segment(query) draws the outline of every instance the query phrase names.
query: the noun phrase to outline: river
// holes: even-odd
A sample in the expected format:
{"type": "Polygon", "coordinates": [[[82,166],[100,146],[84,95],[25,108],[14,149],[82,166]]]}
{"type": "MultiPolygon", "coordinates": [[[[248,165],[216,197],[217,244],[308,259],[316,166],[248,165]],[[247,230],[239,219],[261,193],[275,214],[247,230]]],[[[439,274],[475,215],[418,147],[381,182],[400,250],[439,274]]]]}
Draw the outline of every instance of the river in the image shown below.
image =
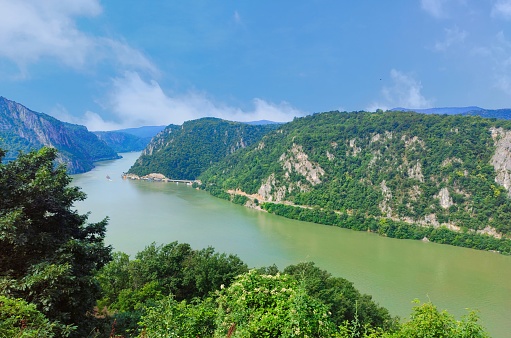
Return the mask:
{"type": "Polygon", "coordinates": [[[431,301],[440,309],[446,309],[458,318],[467,313],[466,308],[478,310],[482,323],[493,337],[511,337],[511,257],[499,254],[418,241],[385,238],[374,234],[292,220],[239,206],[211,196],[184,184],[124,180],[120,177],[135,161],[140,153],[124,153],[122,159],[96,163],[97,167],[90,172],[73,176],[73,184],[80,186],[88,198],[75,206],[80,213],[91,212],[89,219],[92,223],[108,216],[110,220],[105,241],[117,251],[123,251],[133,256],[150,243],[165,244],[173,241],[186,242],[196,249],[212,246],[216,251],[236,254],[251,267],[267,266],[275,263],[279,268],[305,261],[313,261],[321,268],[352,281],[361,292],[369,294],[381,305],[389,309],[392,314],[407,318],[411,312],[412,300],[431,301]]]}

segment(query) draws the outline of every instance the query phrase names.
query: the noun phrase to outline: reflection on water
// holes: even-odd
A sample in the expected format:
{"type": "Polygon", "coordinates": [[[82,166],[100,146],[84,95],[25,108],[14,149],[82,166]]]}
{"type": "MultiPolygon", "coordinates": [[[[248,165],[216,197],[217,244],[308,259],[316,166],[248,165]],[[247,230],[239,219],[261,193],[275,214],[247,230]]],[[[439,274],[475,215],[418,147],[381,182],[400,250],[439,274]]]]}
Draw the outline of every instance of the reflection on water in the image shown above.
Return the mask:
{"type": "Polygon", "coordinates": [[[431,299],[440,309],[446,309],[458,317],[466,313],[465,308],[479,309],[483,323],[494,337],[506,337],[511,330],[511,257],[486,252],[416,241],[383,238],[373,234],[291,220],[238,206],[182,184],[121,180],[121,173],[128,170],[139,154],[128,153],[120,160],[102,162],[91,172],[74,176],[73,183],[81,187],[89,197],[76,205],[81,214],[91,210],[90,221],[97,221],[106,216],[110,218],[106,241],[116,249],[133,255],[152,242],[160,244],[177,241],[190,243],[194,248],[213,246],[218,252],[235,253],[251,267],[257,267],[277,264],[280,268],[303,261],[314,261],[319,266],[335,275],[349,279],[363,292],[370,294],[382,305],[388,308],[392,313],[405,317],[410,313],[413,299],[418,298],[424,301],[431,299]],[[111,177],[111,181],[106,179],[107,174],[111,177]]]}

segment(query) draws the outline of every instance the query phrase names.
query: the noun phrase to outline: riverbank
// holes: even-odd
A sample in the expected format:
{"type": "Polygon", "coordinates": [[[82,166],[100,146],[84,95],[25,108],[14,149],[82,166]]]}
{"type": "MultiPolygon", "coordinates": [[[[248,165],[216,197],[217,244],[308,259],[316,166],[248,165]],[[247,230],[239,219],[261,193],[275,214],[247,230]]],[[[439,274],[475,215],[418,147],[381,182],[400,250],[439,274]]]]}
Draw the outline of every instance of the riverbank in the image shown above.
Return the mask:
{"type": "Polygon", "coordinates": [[[270,213],[292,219],[326,225],[336,226],[352,230],[372,232],[381,236],[400,239],[427,240],[431,242],[499,253],[506,255],[511,255],[511,239],[499,236],[495,236],[484,231],[473,231],[462,229],[454,229],[443,226],[426,226],[421,224],[417,225],[412,223],[385,217],[376,217],[363,214],[355,214],[351,212],[343,212],[296,205],[282,201],[278,202],[268,201],[259,195],[250,195],[238,190],[225,191],[214,186],[201,187],[212,195],[247,207],[266,211],[270,213]]]}
{"type": "Polygon", "coordinates": [[[151,173],[147,175],[141,176],[135,174],[127,173],[123,173],[121,177],[124,179],[137,180],[153,181],[160,182],[168,182],[183,183],[187,185],[193,185],[191,184],[196,183],[200,184],[200,181],[194,180],[189,180],[171,179],[166,177],[162,174],[158,173],[151,173]]]}

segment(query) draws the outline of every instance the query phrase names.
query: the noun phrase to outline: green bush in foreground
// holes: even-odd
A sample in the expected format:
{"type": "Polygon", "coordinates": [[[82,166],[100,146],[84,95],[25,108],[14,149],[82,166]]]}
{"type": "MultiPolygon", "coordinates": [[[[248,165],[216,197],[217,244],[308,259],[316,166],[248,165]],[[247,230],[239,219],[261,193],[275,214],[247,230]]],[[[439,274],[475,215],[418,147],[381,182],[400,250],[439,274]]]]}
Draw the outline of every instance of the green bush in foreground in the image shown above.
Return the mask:
{"type": "Polygon", "coordinates": [[[69,334],[72,328],[64,326],[56,322],[52,322],[45,317],[40,311],[38,311],[35,305],[28,303],[21,299],[16,299],[0,296],[0,338],[10,338],[14,337],[33,338],[51,338],[56,336],[56,332],[65,337],[69,334]]]}

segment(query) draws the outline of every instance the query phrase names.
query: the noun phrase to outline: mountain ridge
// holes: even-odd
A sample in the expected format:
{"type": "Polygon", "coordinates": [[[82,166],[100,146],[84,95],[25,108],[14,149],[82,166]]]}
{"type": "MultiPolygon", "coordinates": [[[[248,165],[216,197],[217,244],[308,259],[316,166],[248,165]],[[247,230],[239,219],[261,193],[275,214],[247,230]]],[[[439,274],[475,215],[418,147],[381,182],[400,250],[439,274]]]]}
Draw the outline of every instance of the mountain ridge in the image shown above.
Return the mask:
{"type": "Polygon", "coordinates": [[[414,112],[426,114],[437,114],[441,115],[445,114],[450,115],[464,115],[479,116],[487,118],[491,118],[511,120],[511,108],[489,109],[482,108],[477,106],[468,106],[466,107],[442,107],[432,108],[416,109],[404,108],[400,107],[391,109],[390,111],[397,111],[414,112]]]}
{"type": "Polygon", "coordinates": [[[129,169],[128,173],[143,176],[152,173],[159,173],[169,178],[174,179],[194,180],[207,168],[237,150],[252,144],[268,131],[276,129],[278,125],[272,124],[255,125],[239,122],[229,121],[217,118],[208,117],[184,122],[181,126],[175,125],[170,125],[154,137],[144,150],[133,166],[129,169]]]}
{"type": "Polygon", "coordinates": [[[49,115],[33,111],[18,103],[0,96],[0,146],[7,151],[4,160],[13,160],[19,151],[25,152],[47,146],[57,148],[59,152],[57,162],[66,165],[69,173],[74,174],[89,171],[94,167],[93,162],[120,158],[118,154],[100,140],[84,126],[63,122],[49,115]]]}
{"type": "Polygon", "coordinates": [[[351,113],[327,112],[299,118],[267,134],[256,144],[238,151],[206,170],[199,178],[202,183],[200,187],[221,198],[288,217],[314,222],[376,232],[389,237],[421,239],[510,253],[511,215],[511,122],[473,116],[424,114],[408,112],[355,112],[351,113]]]}

